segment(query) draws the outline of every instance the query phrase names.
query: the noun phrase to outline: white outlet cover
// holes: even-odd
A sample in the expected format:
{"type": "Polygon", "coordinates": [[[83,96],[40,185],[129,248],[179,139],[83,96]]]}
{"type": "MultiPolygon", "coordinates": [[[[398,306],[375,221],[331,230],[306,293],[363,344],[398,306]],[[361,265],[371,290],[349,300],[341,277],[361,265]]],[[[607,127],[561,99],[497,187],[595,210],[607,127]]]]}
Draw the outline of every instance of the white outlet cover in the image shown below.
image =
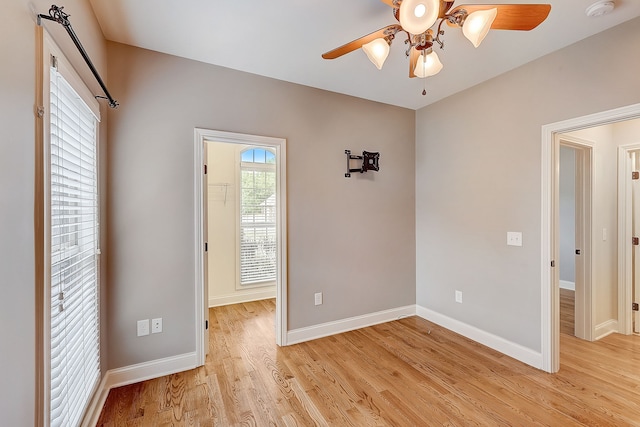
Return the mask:
{"type": "Polygon", "coordinates": [[[507,232],[507,245],[512,246],[522,246],[522,232],[507,232]]]}
{"type": "Polygon", "coordinates": [[[137,321],[137,337],[149,335],[149,319],[144,319],[146,320],[141,320],[137,321]]]}
{"type": "Polygon", "coordinates": [[[158,333],[162,332],[162,318],[155,318],[151,320],[151,333],[158,333]]]}

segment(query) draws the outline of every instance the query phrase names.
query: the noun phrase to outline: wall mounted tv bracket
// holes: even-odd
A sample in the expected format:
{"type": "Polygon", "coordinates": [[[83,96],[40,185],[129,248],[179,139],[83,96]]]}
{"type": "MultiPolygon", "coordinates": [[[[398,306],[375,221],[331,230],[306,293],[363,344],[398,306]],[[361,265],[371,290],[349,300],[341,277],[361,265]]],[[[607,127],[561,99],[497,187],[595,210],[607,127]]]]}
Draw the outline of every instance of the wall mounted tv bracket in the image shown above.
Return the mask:
{"type": "Polygon", "coordinates": [[[351,172],[356,172],[363,173],[369,170],[375,171],[379,171],[379,163],[378,163],[380,155],[378,152],[371,152],[363,151],[362,156],[356,155],[352,155],[350,150],[345,150],[346,160],[346,170],[345,177],[351,177],[351,172]],[[360,168],[351,168],[351,160],[358,160],[362,161],[360,168]]]}

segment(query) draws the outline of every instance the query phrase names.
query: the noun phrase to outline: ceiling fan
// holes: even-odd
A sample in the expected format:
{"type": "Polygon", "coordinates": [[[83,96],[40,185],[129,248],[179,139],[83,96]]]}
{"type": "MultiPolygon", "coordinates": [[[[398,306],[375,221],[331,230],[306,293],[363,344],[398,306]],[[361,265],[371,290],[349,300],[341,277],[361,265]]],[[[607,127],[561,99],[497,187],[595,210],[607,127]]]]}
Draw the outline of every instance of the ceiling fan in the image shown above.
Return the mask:
{"type": "MultiPolygon", "coordinates": [[[[398,33],[405,33],[407,37],[404,43],[409,46],[405,54],[410,58],[409,77],[425,78],[437,74],[444,67],[433,48],[435,42],[443,49],[444,43],[439,36],[445,35],[442,26],[446,22],[448,26],[461,28],[465,36],[477,48],[490,29],[530,31],[535,28],[547,18],[551,8],[550,4],[491,4],[461,5],[453,8],[454,1],[440,0],[380,0],[393,8],[393,15],[399,23],[386,26],[376,31],[323,54],[323,59],[334,59],[358,49],[362,48],[370,60],[380,70],[389,53],[391,43],[398,33]],[[431,28],[440,20],[435,31],[431,28]]],[[[421,94],[426,95],[426,89],[421,94]]]]}

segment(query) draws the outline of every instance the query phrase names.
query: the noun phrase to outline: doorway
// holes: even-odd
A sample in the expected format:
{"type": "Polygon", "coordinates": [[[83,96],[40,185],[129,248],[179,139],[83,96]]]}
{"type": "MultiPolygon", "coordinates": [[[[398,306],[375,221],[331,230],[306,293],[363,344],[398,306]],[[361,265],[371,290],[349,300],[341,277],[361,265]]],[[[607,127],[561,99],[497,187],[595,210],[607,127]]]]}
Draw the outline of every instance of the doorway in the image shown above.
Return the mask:
{"type": "MultiPolygon", "coordinates": [[[[557,191],[557,167],[558,149],[557,136],[561,134],[609,124],[633,120],[640,117],[640,103],[629,106],[547,125],[542,126],[542,201],[541,235],[542,245],[541,270],[541,294],[542,298],[541,311],[542,322],[541,338],[542,369],[548,372],[558,372],[560,365],[560,332],[558,275],[557,262],[558,252],[556,236],[558,232],[557,191]]],[[[617,329],[622,333],[627,333],[622,323],[631,316],[625,313],[630,306],[629,283],[625,280],[616,280],[615,284],[618,301],[614,303],[618,309],[617,318],[602,326],[611,330],[617,329]],[[623,301],[628,295],[629,301],[623,301]]],[[[623,265],[622,256],[618,261],[618,278],[624,277],[620,271],[628,272],[631,267],[630,261],[623,265]]],[[[621,235],[620,229],[616,234],[614,224],[609,233],[621,235]]],[[[618,238],[619,245],[622,239],[618,238]]]]}
{"type": "MultiPolygon", "coordinates": [[[[268,206],[256,206],[255,209],[264,208],[269,211],[269,218],[273,218],[273,228],[272,233],[275,240],[275,247],[268,245],[275,262],[275,294],[276,302],[275,325],[276,344],[282,346],[286,345],[287,309],[287,270],[286,266],[287,254],[286,221],[286,139],[251,135],[196,128],[195,133],[194,167],[195,233],[196,268],[196,321],[198,326],[196,352],[200,363],[204,364],[208,346],[208,311],[209,307],[208,278],[208,261],[210,245],[208,239],[208,228],[212,226],[209,222],[208,210],[209,206],[208,200],[211,195],[223,206],[231,206],[237,202],[237,185],[222,179],[214,179],[210,188],[208,179],[210,167],[207,163],[208,148],[214,144],[221,144],[240,154],[245,150],[254,150],[263,154],[271,160],[270,154],[273,155],[273,176],[277,197],[271,199],[268,206]]],[[[260,286],[247,286],[247,289],[257,288],[260,286]]]]}
{"type": "MultiPolygon", "coordinates": [[[[557,190],[556,203],[558,231],[555,236],[556,242],[558,264],[556,270],[558,277],[560,300],[572,300],[574,304],[566,304],[574,309],[572,313],[563,313],[571,318],[573,324],[570,333],[578,338],[591,341],[593,337],[592,271],[593,249],[592,239],[593,193],[593,144],[588,141],[566,135],[557,135],[558,153],[557,167],[559,172],[556,176],[558,182],[554,186],[557,190]]],[[[567,319],[561,318],[559,323],[564,326],[567,319]]]]}

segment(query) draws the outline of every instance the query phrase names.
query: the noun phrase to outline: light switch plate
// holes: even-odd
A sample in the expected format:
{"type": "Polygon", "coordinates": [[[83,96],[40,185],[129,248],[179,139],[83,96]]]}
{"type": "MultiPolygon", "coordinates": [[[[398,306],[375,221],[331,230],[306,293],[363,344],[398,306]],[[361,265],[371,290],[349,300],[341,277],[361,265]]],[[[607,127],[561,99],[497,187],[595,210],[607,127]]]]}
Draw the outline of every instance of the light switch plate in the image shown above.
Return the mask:
{"type": "Polygon", "coordinates": [[[458,303],[462,303],[463,301],[463,296],[462,291],[456,290],[455,293],[455,301],[458,303]]]}
{"type": "Polygon", "coordinates": [[[507,232],[507,245],[512,246],[522,246],[522,233],[520,232],[507,232]]]}
{"type": "Polygon", "coordinates": [[[138,337],[142,336],[149,335],[149,319],[144,319],[146,320],[141,320],[137,321],[137,335],[138,337]]]}

